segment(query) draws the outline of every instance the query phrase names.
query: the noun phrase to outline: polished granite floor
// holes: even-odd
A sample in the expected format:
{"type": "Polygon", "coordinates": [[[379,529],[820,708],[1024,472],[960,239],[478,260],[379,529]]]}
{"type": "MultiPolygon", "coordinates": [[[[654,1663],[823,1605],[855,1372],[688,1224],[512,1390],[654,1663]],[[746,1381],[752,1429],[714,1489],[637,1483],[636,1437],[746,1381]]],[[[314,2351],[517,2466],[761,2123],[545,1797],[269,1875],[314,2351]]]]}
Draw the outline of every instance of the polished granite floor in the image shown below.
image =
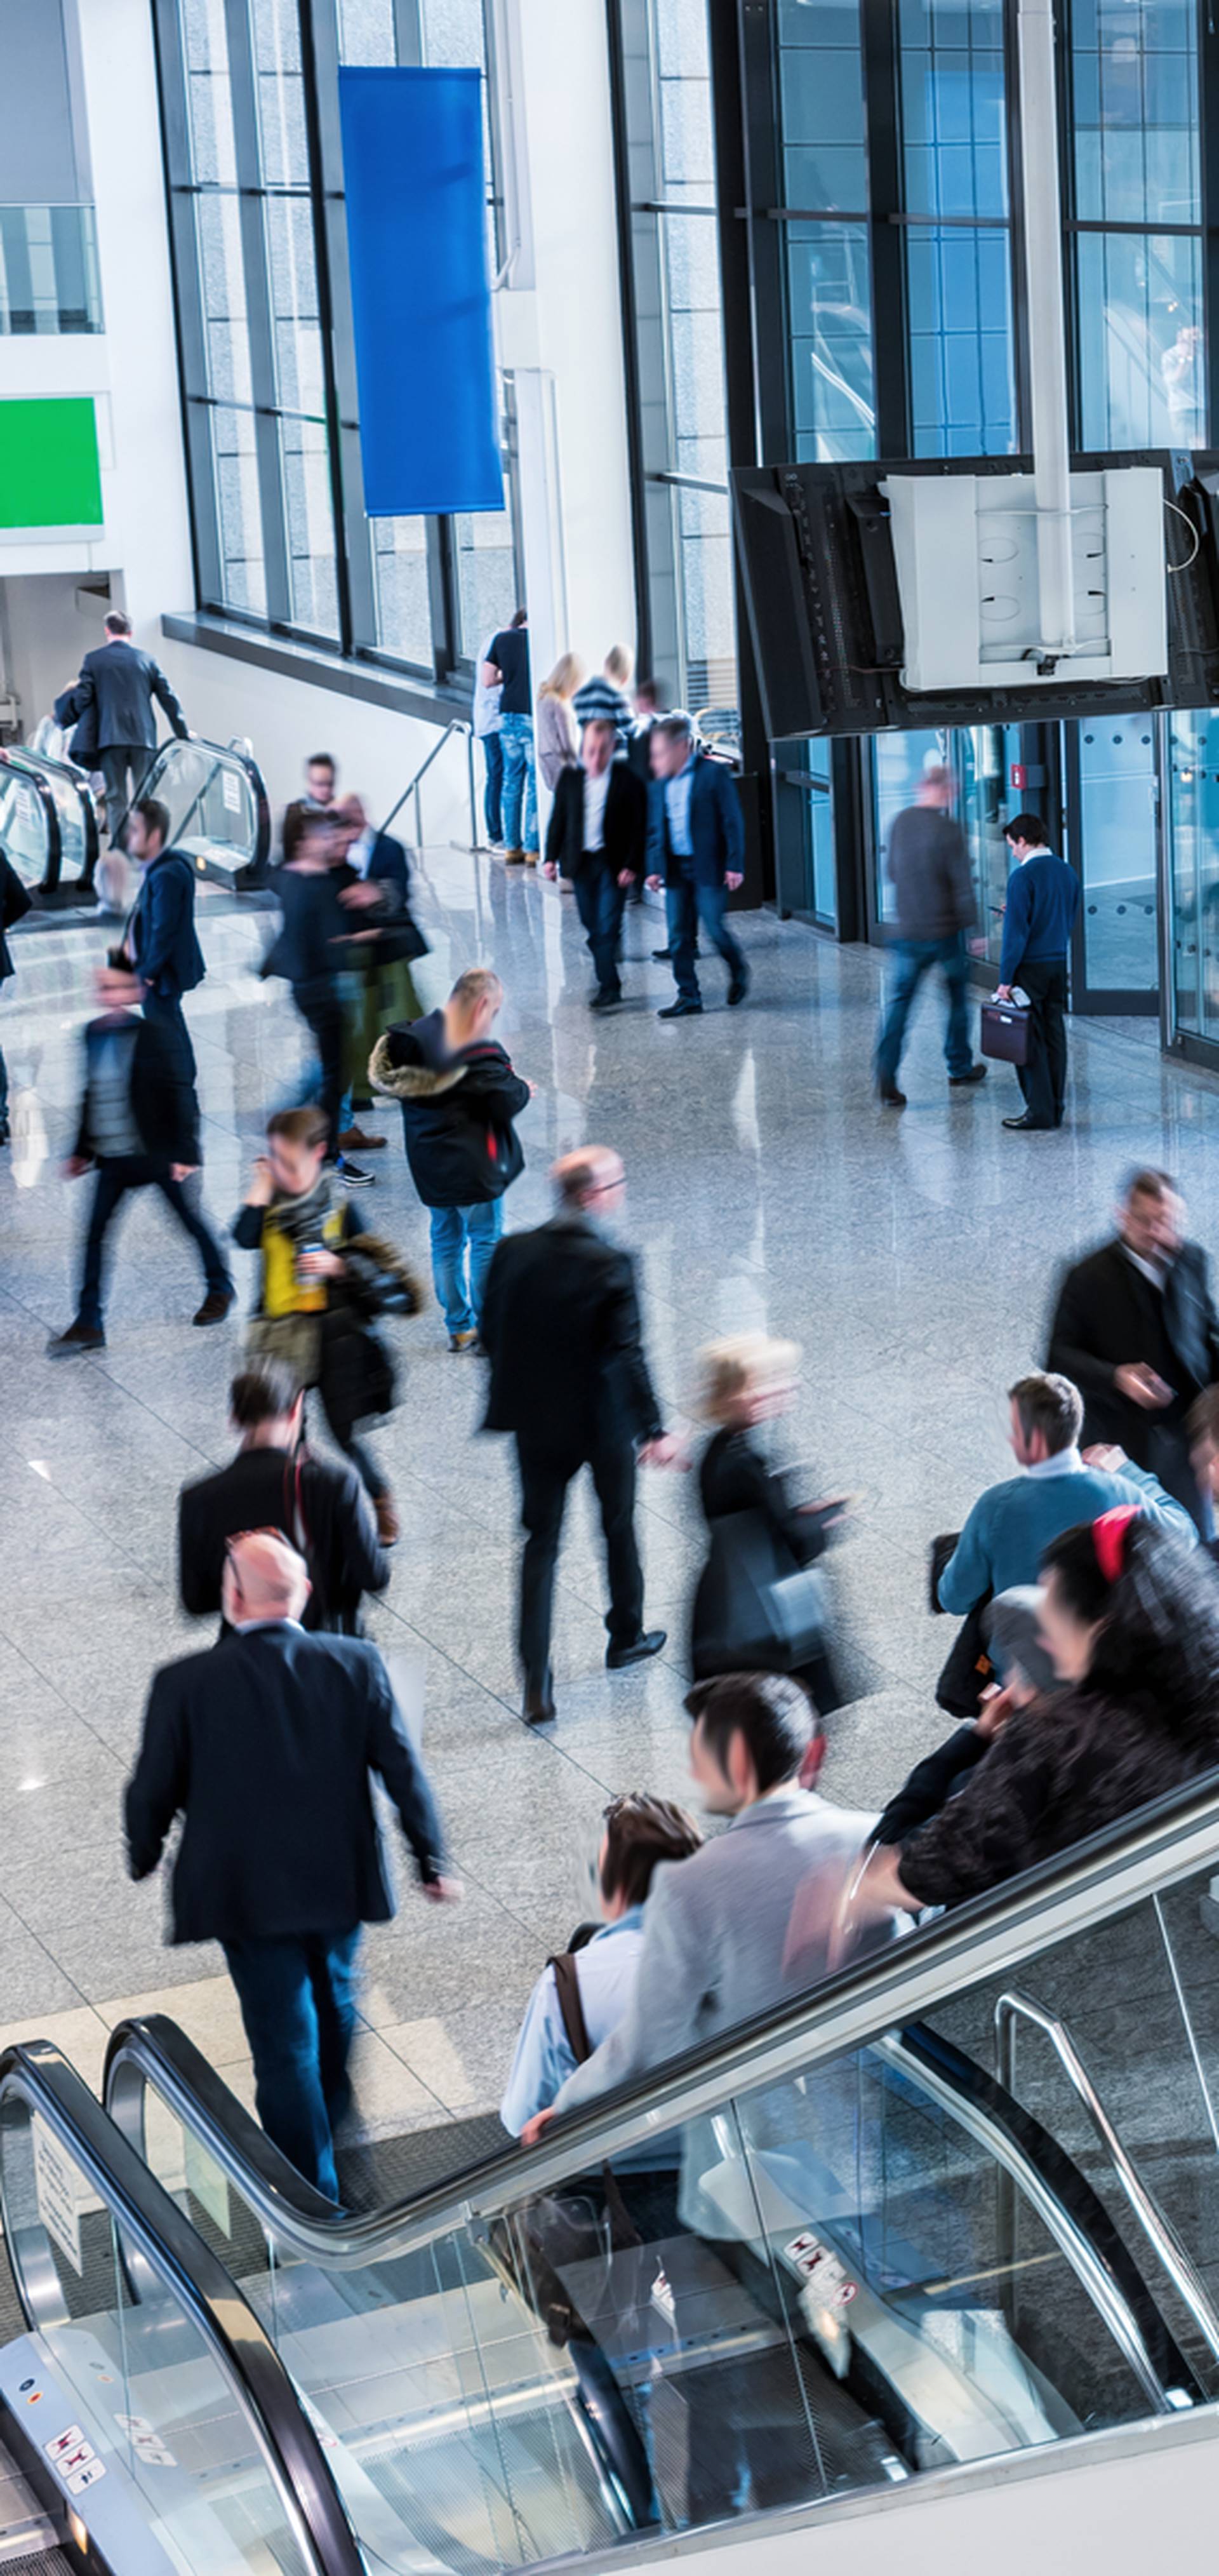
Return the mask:
{"type": "MultiPolygon", "coordinates": [[[[598,1022],[583,1007],[589,973],[570,899],[535,879],[446,850],[428,855],[418,887],[437,998],[451,967],[493,959],[508,989],[503,1034],[538,1095],[520,1124],[529,1167],[510,1197],[510,1224],[541,1217],[550,1158],[586,1138],[620,1146],[631,1176],[626,1231],[642,1252],[654,1370],[676,1423],[702,1340],[763,1324],[802,1342],[802,1380],[788,1441],[814,1492],[856,1490],[860,1513],[836,1563],[858,1701],[835,1720],[825,1787],[851,1803],[877,1804],[942,1729],[929,1690],[947,1638],[925,1607],[925,1547],[1005,1467],[1003,1388],[1038,1357],[1056,1264],[1103,1230],[1117,1174],[1137,1157],[1180,1172],[1202,1240],[1219,1240],[1219,1098],[1210,1078],[1164,1064],[1137,1023],[1075,1027],[1069,1125],[1057,1136],[1005,1135],[1016,1083],[999,1068],[980,1092],[947,1090],[935,998],[923,999],[904,1073],[911,1104],[901,1118],[878,1111],[867,1075],[883,962],[762,914],[742,926],[756,982],[747,1008],[727,1013],[718,962],[706,969],[704,1019],[660,1027],[653,1012],[672,992],[663,967],[631,964],[623,1012],[598,1022]]],[[[150,1195],[130,1204],[119,1242],[104,1355],[54,1367],[44,1343],[73,1313],[73,1261],[88,1188],[57,1177],[70,1138],[89,970],[107,932],[84,925],[21,938],[1,1017],[14,1092],[32,1091],[46,1132],[47,1159],[0,1160],[0,2038],[47,2032],[95,2079],[107,2027],[124,2009],[169,2009],[249,2096],[239,2015],[215,1949],[164,1947],[165,1886],[125,1880],[118,1812],[152,1668],[203,1640],[174,1604],[174,1504],[180,1482],[226,1456],[225,1394],[240,1328],[193,1333],[194,1256],[150,1195]]],[[[606,1795],[634,1785],[682,1795],[685,1781],[684,1626],[701,1544],[691,1477],[647,1474],[640,1516],[650,1615],[670,1628],[667,1654],[641,1674],[605,1674],[601,1570],[585,1496],[571,1512],[556,1609],[557,1724],[543,1736],[520,1725],[512,1643],[516,1500],[506,1445],[478,1435],[480,1367],[449,1356],[435,1308],[399,1330],[404,1401],[376,1437],[401,1503],[403,1538],[372,1629],[424,1707],[424,1743],[466,1887],[463,1908],[435,1914],[405,1888],[397,1922],[370,1935],[356,2083],[368,2129],[383,2134],[495,2102],[523,2001],[542,1961],[588,1908],[587,1865],[606,1795]]],[[[189,1003],[205,1120],[207,1201],[221,1221],[234,1211],[266,1108],[290,1093],[302,1052],[285,990],[254,980],[266,919],[208,891],[199,906],[210,975],[189,1003]]],[[[369,1204],[378,1224],[423,1258],[427,1223],[411,1191],[393,1115],[369,1204]]],[[[632,915],[627,943],[647,958],[659,927],[653,913],[632,915]]],[[[244,1299],[253,1263],[234,1255],[244,1299]]]]}

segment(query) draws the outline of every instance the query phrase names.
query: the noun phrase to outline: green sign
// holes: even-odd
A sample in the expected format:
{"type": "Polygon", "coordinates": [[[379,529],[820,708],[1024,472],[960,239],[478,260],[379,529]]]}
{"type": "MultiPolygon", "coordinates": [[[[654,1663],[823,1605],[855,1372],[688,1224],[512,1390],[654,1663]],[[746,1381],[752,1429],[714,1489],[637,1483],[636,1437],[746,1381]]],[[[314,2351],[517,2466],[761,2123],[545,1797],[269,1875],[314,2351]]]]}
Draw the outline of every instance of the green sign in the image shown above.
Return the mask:
{"type": "Polygon", "coordinates": [[[18,400],[0,400],[0,529],[53,528],[102,525],[103,513],[94,404],[92,397],[18,400]]]}

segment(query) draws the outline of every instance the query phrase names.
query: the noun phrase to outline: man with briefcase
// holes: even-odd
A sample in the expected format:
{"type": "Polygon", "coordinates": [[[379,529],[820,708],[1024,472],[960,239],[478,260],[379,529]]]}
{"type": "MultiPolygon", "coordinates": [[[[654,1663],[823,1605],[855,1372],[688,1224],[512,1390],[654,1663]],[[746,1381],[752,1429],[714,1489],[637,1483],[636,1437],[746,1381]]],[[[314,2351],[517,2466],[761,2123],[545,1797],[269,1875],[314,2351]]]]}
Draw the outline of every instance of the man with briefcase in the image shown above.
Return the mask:
{"type": "MultiPolygon", "coordinates": [[[[1028,998],[1027,1039],[1023,1059],[1005,1044],[1001,1051],[1013,1059],[1025,1104],[1023,1114],[1003,1120],[1004,1127],[1018,1132],[1059,1128],[1063,1118],[1067,1054],[1065,1015],[1068,996],[1067,955],[1081,894],[1077,873],[1048,847],[1040,817],[1022,811],[1004,829],[1015,863],[1008,882],[996,1003],[1011,1006],[1017,984],[1028,998]]],[[[983,1051],[991,1051],[984,1026],[983,1051]]]]}

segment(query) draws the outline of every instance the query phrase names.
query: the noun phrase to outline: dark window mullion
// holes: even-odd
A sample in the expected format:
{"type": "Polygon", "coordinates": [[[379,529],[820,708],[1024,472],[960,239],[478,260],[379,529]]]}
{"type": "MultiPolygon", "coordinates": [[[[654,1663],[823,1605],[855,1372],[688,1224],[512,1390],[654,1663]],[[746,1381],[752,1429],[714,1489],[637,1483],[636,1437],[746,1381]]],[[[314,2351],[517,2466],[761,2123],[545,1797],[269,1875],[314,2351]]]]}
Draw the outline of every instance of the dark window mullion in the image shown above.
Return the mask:
{"type": "Polygon", "coordinates": [[[336,375],[331,260],[327,223],[325,159],[319,77],[327,81],[326,120],[337,119],[337,46],[335,40],[334,0],[322,0],[315,13],[314,0],[297,0],[300,32],[303,105],[308,163],[319,326],[322,352],[327,460],[335,550],[336,589],[340,648],[345,653],[352,651],[352,615],[341,442],[341,415],[336,375]]]}
{"type": "Polygon", "coordinates": [[[1201,276],[1207,397],[1206,438],[1212,444],[1219,432],[1219,30],[1213,9],[1199,4],[1199,114],[1201,219],[1202,223],[1201,276]]]}
{"type": "Polygon", "coordinates": [[[457,641],[454,549],[451,519],[429,517],[426,522],[426,550],[435,680],[443,684],[451,676],[457,661],[457,641]]]}
{"type": "Polygon", "coordinates": [[[873,345],[874,350],[877,454],[881,459],[909,457],[912,446],[904,227],[888,219],[904,210],[896,12],[897,0],[864,0],[862,11],[865,116],[868,141],[873,345]]]}
{"type": "Polygon", "coordinates": [[[225,10],[241,242],[255,423],[254,438],[262,532],[267,619],[273,624],[286,623],[292,613],[278,424],[271,415],[277,399],[272,310],[264,206],[261,188],[261,152],[257,105],[257,82],[247,0],[225,0],[225,10]]]}

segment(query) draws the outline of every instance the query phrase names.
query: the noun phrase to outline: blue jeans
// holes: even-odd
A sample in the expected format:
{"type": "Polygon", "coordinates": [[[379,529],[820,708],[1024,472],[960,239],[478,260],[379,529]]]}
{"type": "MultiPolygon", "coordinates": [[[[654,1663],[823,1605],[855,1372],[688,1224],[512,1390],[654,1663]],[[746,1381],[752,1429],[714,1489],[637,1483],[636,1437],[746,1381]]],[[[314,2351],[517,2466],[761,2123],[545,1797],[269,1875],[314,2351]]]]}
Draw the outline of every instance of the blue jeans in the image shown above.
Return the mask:
{"type": "Polygon", "coordinates": [[[359,1926],[344,1933],[244,1939],[223,1944],[229,1972],[237,1992],[255,2070],[257,2110],[265,2133],[304,2177],[331,2200],[339,2199],[332,2130],[350,2106],[351,2091],[347,2068],[356,2017],[355,1978],[361,1932],[359,1926]]]}
{"type": "Polygon", "coordinates": [[[492,845],[499,844],[503,838],[502,807],[502,792],[504,772],[503,750],[499,731],[481,737],[485,768],[484,805],[485,826],[488,840],[492,845]]]}
{"type": "Polygon", "coordinates": [[[699,924],[723,959],[734,983],[747,981],[746,957],[726,925],[727,889],[722,885],[696,883],[692,873],[683,872],[678,882],[666,887],[666,913],[669,947],[679,998],[697,1001],[701,998],[695,960],[699,924]]]}
{"type": "Polygon", "coordinates": [[[435,1290],[450,1335],[477,1330],[480,1321],[486,1277],[502,1228],[502,1198],[465,1207],[433,1208],[430,1212],[432,1264],[435,1290]]]}
{"type": "Polygon", "coordinates": [[[967,1006],[969,969],[964,934],[959,931],[939,940],[897,940],[893,947],[893,979],[887,1008],[875,1051],[875,1075],[881,1090],[895,1088],[908,1018],[921,979],[936,966],[942,969],[947,991],[947,1018],[944,1050],[950,1076],[959,1076],[969,1071],[973,1060],[967,1006]]]}
{"type": "Polygon", "coordinates": [[[573,880],[577,907],[595,969],[598,992],[618,999],[621,993],[619,966],[621,930],[626,891],[620,888],[608,863],[600,856],[589,853],[578,876],[573,880]]]}
{"type": "Polygon", "coordinates": [[[509,713],[501,716],[500,739],[504,768],[502,799],[503,838],[507,849],[536,850],[538,843],[535,776],[533,756],[533,722],[530,716],[509,713]]]}

